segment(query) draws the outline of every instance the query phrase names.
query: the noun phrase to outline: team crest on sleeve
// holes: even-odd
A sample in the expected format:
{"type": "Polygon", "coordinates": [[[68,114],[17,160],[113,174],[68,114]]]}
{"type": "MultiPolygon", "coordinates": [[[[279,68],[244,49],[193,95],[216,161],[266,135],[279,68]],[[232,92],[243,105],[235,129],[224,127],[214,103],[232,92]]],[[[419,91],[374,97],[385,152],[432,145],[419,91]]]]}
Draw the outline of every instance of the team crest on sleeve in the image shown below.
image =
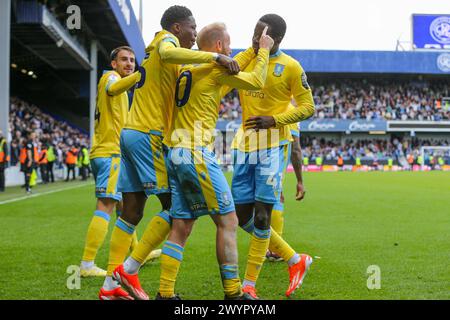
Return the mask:
{"type": "Polygon", "coordinates": [[[284,72],[285,66],[286,65],[279,64],[277,63],[274,69],[273,75],[277,77],[281,77],[283,72],[284,72]]]}
{"type": "Polygon", "coordinates": [[[307,76],[305,72],[303,72],[301,76],[301,79],[302,85],[306,90],[310,90],[310,87],[307,80],[307,76]]]}

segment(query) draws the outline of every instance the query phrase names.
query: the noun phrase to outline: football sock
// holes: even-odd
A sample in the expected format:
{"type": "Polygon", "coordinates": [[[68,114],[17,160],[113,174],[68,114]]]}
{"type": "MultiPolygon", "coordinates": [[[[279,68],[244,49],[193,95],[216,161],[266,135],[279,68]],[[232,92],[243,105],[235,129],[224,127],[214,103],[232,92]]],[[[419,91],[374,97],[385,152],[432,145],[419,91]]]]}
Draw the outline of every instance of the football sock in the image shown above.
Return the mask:
{"type": "Polygon", "coordinates": [[[140,266],[141,268],[141,263],[137,261],[133,258],[132,257],[128,257],[125,262],[124,265],[124,269],[126,273],[131,274],[133,275],[138,273],[140,266]]]}
{"type": "Polygon", "coordinates": [[[115,280],[113,280],[111,276],[106,276],[103,286],[104,289],[108,291],[114,290],[116,288],[120,286],[115,280]]]}
{"type": "Polygon", "coordinates": [[[139,242],[136,247],[133,251],[131,255],[133,259],[141,264],[143,264],[150,253],[152,251],[162,243],[167,237],[170,231],[171,225],[171,220],[169,215],[167,211],[163,211],[151,219],[148,225],[145,232],[142,236],[139,242]]]}
{"type": "Polygon", "coordinates": [[[131,252],[137,247],[138,243],[138,239],[136,231],[135,230],[132,236],[132,241],[130,247],[130,252],[131,252]]]}
{"type": "Polygon", "coordinates": [[[271,226],[281,237],[283,233],[284,223],[284,211],[283,204],[276,204],[273,208],[271,216],[271,226]]]}
{"type": "Polygon", "coordinates": [[[81,268],[84,269],[89,269],[93,268],[95,264],[94,265],[94,261],[82,261],[81,264],[81,268]]]}
{"type": "MultiPolygon", "coordinates": [[[[132,252],[136,247],[138,243],[138,239],[136,231],[133,234],[132,242],[130,248],[130,252],[132,252]]],[[[116,209],[116,214],[117,218],[121,217],[122,213],[121,211],[117,210],[116,209]]]]}
{"type": "Polygon", "coordinates": [[[86,262],[94,261],[96,257],[98,250],[104,242],[106,235],[108,231],[108,227],[110,219],[110,215],[105,212],[96,210],[87,231],[86,241],[82,260],[86,262]]]}
{"type": "Polygon", "coordinates": [[[231,298],[239,297],[242,293],[241,287],[241,283],[238,270],[238,265],[221,265],[220,268],[221,277],[224,290],[225,296],[231,298]]]}
{"type": "Polygon", "coordinates": [[[177,244],[169,241],[166,241],[163,247],[161,257],[161,266],[160,283],[159,292],[163,298],[170,298],[174,296],[175,292],[175,283],[179,269],[183,256],[184,248],[177,244]]]}
{"type": "Polygon", "coordinates": [[[271,235],[270,239],[269,250],[276,253],[282,257],[284,261],[288,261],[292,258],[293,258],[296,253],[284,239],[272,228],[271,231],[271,235]]]}
{"type": "Polygon", "coordinates": [[[263,230],[259,229],[255,227],[251,240],[246,271],[244,279],[251,282],[256,282],[258,278],[261,268],[265,260],[266,253],[269,246],[271,229],[263,230]]]}
{"type": "Polygon", "coordinates": [[[300,263],[300,255],[297,253],[295,253],[295,254],[292,258],[288,260],[288,265],[291,266],[298,263],[299,261],[300,263]]]}
{"type": "Polygon", "coordinates": [[[121,264],[124,260],[128,252],[132,242],[132,239],[135,228],[135,226],[119,218],[116,222],[115,226],[112,233],[110,245],[109,259],[107,273],[108,276],[111,276],[115,268],[121,264]]]}
{"type": "Polygon", "coordinates": [[[244,225],[241,228],[248,233],[253,234],[254,228],[255,228],[254,225],[254,216],[252,216],[248,222],[244,225]]]}
{"type": "Polygon", "coordinates": [[[244,279],[243,283],[243,287],[249,286],[254,287],[255,287],[256,283],[252,281],[249,281],[244,279]]]}

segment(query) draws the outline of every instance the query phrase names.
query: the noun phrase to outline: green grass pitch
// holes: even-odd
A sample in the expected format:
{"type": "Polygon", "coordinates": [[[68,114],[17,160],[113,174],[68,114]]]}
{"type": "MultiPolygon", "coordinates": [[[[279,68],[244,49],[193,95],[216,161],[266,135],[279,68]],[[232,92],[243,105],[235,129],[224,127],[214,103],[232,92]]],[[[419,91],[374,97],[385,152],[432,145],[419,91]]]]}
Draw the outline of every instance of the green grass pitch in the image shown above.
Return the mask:
{"type": "MultiPolygon", "coordinates": [[[[448,289],[450,257],[450,173],[437,172],[423,173],[340,173],[305,173],[306,199],[300,203],[294,201],[295,175],[288,174],[284,188],[286,201],[284,238],[297,250],[321,258],[315,260],[301,290],[296,292],[293,299],[449,299],[448,289]],[[380,266],[381,274],[381,289],[369,290],[367,286],[368,277],[367,268],[372,265],[380,266]]],[[[69,265],[79,265],[87,228],[94,210],[95,200],[93,196],[94,188],[92,183],[86,186],[10,203],[0,204],[1,233],[0,238],[0,299],[96,299],[103,278],[82,279],[80,290],[69,290],[66,286],[69,265]]],[[[215,253],[215,228],[210,218],[204,216],[197,223],[187,245],[176,288],[184,299],[222,299],[223,295],[215,253]]],[[[278,300],[283,299],[288,285],[287,264],[265,262],[257,287],[261,298],[278,300]]],[[[151,297],[157,293],[160,264],[157,260],[141,269],[141,282],[151,297]]],[[[240,273],[244,274],[249,238],[245,233],[238,230],[240,273]]],[[[141,235],[148,221],[160,208],[153,197],[147,205],[146,214],[137,231],[141,235]]],[[[96,260],[99,266],[106,267],[110,233],[96,260]]],[[[0,196],[0,203],[6,200],[23,196],[23,189],[13,188],[0,196]]],[[[35,194],[68,187],[72,184],[59,183],[53,186],[40,186],[35,189],[35,194]]]]}

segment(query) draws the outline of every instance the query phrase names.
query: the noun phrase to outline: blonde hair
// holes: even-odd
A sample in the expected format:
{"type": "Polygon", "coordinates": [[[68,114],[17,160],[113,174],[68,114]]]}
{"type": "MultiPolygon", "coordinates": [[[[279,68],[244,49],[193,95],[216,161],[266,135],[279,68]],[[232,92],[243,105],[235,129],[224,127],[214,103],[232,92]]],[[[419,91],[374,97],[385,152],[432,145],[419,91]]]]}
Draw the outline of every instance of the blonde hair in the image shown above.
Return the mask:
{"type": "Polygon", "coordinates": [[[225,23],[220,22],[216,22],[206,26],[198,33],[197,38],[197,44],[200,50],[203,48],[209,48],[215,45],[216,41],[224,39],[224,35],[227,30],[225,23]]]}

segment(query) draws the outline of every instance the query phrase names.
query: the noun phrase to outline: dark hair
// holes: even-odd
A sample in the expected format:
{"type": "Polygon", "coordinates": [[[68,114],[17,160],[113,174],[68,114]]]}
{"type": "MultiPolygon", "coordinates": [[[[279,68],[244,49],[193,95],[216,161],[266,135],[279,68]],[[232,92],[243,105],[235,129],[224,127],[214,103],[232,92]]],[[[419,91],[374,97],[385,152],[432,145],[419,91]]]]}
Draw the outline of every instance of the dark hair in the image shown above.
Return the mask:
{"type": "Polygon", "coordinates": [[[286,32],[287,26],[285,20],[280,16],[276,14],[267,14],[262,17],[258,20],[266,24],[271,28],[270,32],[272,37],[274,38],[281,37],[279,38],[284,38],[286,32]]]}
{"type": "Polygon", "coordinates": [[[134,50],[130,47],[126,46],[122,46],[113,50],[110,55],[110,60],[112,61],[116,60],[117,56],[118,56],[119,52],[123,50],[128,51],[135,55],[135,54],[134,50]]]}
{"type": "Polygon", "coordinates": [[[162,17],[160,22],[161,26],[164,30],[170,30],[173,24],[181,22],[187,19],[192,16],[193,16],[192,12],[186,7],[177,5],[174,5],[167,9],[164,13],[162,17]]]}

